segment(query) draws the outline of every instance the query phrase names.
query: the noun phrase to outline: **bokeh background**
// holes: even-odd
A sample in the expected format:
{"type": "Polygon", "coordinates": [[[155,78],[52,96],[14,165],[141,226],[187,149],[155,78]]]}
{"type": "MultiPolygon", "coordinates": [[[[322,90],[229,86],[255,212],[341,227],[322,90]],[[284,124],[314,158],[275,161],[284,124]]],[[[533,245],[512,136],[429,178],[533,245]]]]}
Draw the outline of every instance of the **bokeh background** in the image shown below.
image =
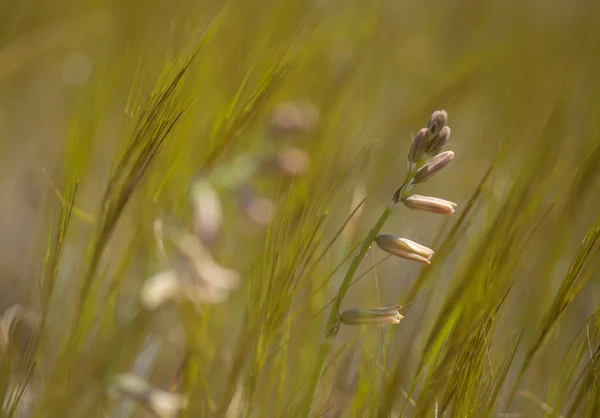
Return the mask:
{"type": "MultiPolygon", "coordinates": [[[[469,323],[485,310],[476,299],[501,295],[510,288],[487,340],[489,358],[479,363],[495,371],[522,334],[515,360],[492,414],[514,412],[524,417],[551,414],[545,402],[562,400],[567,409],[583,363],[572,364],[573,378],[558,374],[571,342],[583,341],[577,333],[599,306],[598,274],[590,266],[590,275],[519,383],[519,394],[509,406],[508,399],[529,346],[533,344],[582,240],[600,210],[600,81],[600,3],[590,0],[515,1],[281,0],[72,1],[0,0],[0,311],[20,302],[39,309],[48,237],[55,234],[69,173],[81,162],[76,207],[63,248],[49,322],[54,334],[47,346],[52,360],[69,328],[86,263],[109,173],[119,149],[131,140],[145,101],[163,87],[184,58],[197,51],[174,100],[186,110],[129,201],[101,258],[98,283],[122,272],[116,303],[110,305],[99,284],[92,318],[102,319],[104,309],[125,317],[144,280],[162,268],[154,246],[153,219],[164,215],[190,226],[192,214],[189,195],[193,181],[211,175],[222,202],[222,224],[213,251],[219,262],[241,273],[242,286],[201,317],[195,348],[198,384],[194,416],[218,416],[234,388],[245,394],[255,385],[254,408],[239,400],[240,410],[252,416],[297,416],[305,398],[303,382],[316,355],[326,314],[314,316],[334,294],[346,266],[329,275],[373,225],[404,177],[411,140],[436,108],[448,110],[456,161],[417,191],[458,202],[457,214],[445,217],[398,208],[383,230],[444,251],[429,267],[390,257],[352,286],[344,307],[404,304],[404,321],[390,331],[342,329],[339,345],[348,349],[332,361],[314,415],[377,416],[379,383],[398,373],[393,411],[398,413],[412,384],[414,404],[407,405],[407,415],[433,413],[432,392],[442,401],[477,395],[452,392],[451,376],[459,373],[454,350],[426,366],[431,373],[442,362],[449,367],[422,381],[415,374],[425,346],[436,331],[434,324],[455,304],[469,323]],[[268,306],[282,315],[271,340],[243,332],[260,314],[261,279],[297,282],[289,307],[268,306]],[[294,258],[306,245],[323,251],[363,196],[367,198],[358,214],[308,274],[304,274],[317,258],[294,258]],[[265,82],[267,86],[243,123],[235,118],[265,82]],[[291,334],[286,360],[263,360],[291,334]],[[272,384],[273,364],[290,363],[281,384],[272,384]],[[279,124],[292,124],[295,135],[274,132],[279,124]],[[247,347],[239,374],[234,371],[241,348],[247,347]],[[491,166],[492,170],[470,208],[469,203],[491,166]],[[466,217],[450,241],[447,236],[461,216],[466,217]],[[453,291],[462,286],[471,290],[458,297],[453,291]],[[283,406],[268,402],[277,393],[283,406]],[[261,152],[277,157],[255,160],[261,152]]],[[[134,351],[157,343],[148,380],[167,390],[187,349],[176,313],[162,312],[134,351]]],[[[69,389],[62,393],[75,414],[98,409],[96,384],[84,379],[91,395],[75,402],[69,389]]],[[[600,340],[597,324],[586,331],[586,350],[593,352],[600,340]]],[[[383,259],[385,254],[373,247],[360,268],[361,272],[383,259]]],[[[42,372],[34,396],[49,398],[42,372]]],[[[463,346],[445,327],[447,347],[463,346]]],[[[455,408],[447,407],[448,416],[479,416],[455,408]]],[[[53,371],[53,360],[41,368],[53,371]]]]}

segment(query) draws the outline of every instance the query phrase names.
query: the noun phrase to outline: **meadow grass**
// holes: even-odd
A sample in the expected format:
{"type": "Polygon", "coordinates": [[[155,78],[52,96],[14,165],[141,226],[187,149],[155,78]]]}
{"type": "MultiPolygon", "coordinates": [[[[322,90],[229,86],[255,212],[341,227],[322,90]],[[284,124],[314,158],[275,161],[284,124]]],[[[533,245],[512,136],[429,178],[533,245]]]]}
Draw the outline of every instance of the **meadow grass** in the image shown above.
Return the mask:
{"type": "Polygon", "coordinates": [[[161,416],[202,417],[595,417],[600,415],[600,272],[600,109],[598,7],[594,2],[483,2],[303,1],[83,1],[76,4],[65,0],[51,4],[8,3],[0,7],[0,168],[4,177],[0,274],[4,291],[0,329],[0,403],[5,417],[161,416]]]}

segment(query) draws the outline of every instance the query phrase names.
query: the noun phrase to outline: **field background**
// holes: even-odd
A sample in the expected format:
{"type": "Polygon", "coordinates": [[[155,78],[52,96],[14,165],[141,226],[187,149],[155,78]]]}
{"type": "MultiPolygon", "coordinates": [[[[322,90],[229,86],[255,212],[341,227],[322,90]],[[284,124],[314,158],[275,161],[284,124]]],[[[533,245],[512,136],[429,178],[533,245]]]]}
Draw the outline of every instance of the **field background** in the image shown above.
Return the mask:
{"type": "Polygon", "coordinates": [[[473,416],[600,416],[600,275],[596,270],[600,257],[600,3],[589,0],[470,1],[326,0],[111,0],[0,0],[0,311],[18,303],[31,308],[41,319],[34,329],[19,329],[5,343],[0,386],[5,416],[145,416],[149,411],[110,390],[115,375],[130,371],[142,376],[154,387],[167,391],[178,376],[176,391],[186,394],[188,406],[181,416],[473,416]],[[336,337],[315,397],[310,390],[328,311],[323,309],[334,296],[354,249],[369,231],[404,178],[411,140],[435,109],[447,109],[455,161],[419,189],[418,193],[454,200],[459,206],[455,215],[441,216],[398,207],[382,231],[417,241],[437,251],[429,267],[389,257],[373,246],[358,271],[369,271],[349,290],[343,308],[403,305],[401,325],[384,327],[343,327],[336,337]],[[190,185],[211,174],[223,202],[223,225],[213,253],[218,263],[240,272],[241,284],[224,302],[193,309],[187,302],[146,313],[137,298],[145,280],[166,267],[155,245],[153,221],[160,216],[191,227],[190,185]],[[318,123],[300,135],[282,138],[271,133],[273,109],[288,102],[312,104],[318,113],[318,123]],[[288,177],[271,164],[254,164],[257,150],[278,150],[294,146],[308,152],[311,166],[301,175],[288,177]],[[265,199],[275,207],[268,226],[256,221],[265,213],[265,199]],[[230,189],[227,183],[240,178],[253,189],[230,189]],[[345,228],[346,219],[364,196],[365,202],[345,228]],[[156,154],[144,155],[143,144],[157,148],[156,154]],[[106,192],[111,171],[117,187],[106,192]],[[128,146],[140,165],[126,159],[128,146]]]}

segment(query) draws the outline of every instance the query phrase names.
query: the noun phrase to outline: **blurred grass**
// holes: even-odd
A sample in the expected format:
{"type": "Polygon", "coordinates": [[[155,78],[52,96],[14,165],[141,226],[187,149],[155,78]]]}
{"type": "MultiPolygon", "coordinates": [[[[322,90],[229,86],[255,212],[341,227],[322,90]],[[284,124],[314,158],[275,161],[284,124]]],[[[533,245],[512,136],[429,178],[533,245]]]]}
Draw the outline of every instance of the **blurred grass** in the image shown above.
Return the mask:
{"type": "Polygon", "coordinates": [[[4,348],[0,382],[3,416],[145,416],[145,408],[124,409],[108,389],[115,374],[133,370],[158,388],[186,393],[189,403],[182,416],[300,416],[309,409],[311,416],[503,416],[598,416],[600,395],[599,248],[600,98],[599,7],[595,2],[542,1],[472,2],[323,1],[126,1],[0,2],[0,228],[1,308],[22,302],[40,313],[39,332],[20,340],[16,331],[4,348]],[[420,267],[370,251],[362,262],[344,307],[405,305],[402,324],[388,328],[342,328],[332,347],[316,399],[311,405],[310,379],[323,337],[327,310],[351,256],[403,179],[410,139],[438,107],[449,111],[455,163],[422,187],[424,193],[458,201],[460,211],[449,219],[398,208],[383,231],[414,239],[437,250],[430,266],[420,267]],[[196,310],[187,303],[151,314],[140,307],[139,291],[146,279],[166,267],[155,245],[153,221],[160,216],[191,225],[190,184],[195,178],[216,173],[224,208],[223,230],[213,251],[217,261],[242,273],[242,285],[226,302],[196,310]],[[275,139],[269,131],[271,110],[281,102],[308,99],[319,110],[318,128],[301,138],[275,139]],[[292,180],[252,159],[292,144],[310,153],[310,170],[292,180]],[[226,173],[274,202],[275,214],[266,228],[249,221],[237,190],[227,190],[226,173]],[[359,215],[347,227],[353,192],[364,183],[368,192],[359,215]]]}

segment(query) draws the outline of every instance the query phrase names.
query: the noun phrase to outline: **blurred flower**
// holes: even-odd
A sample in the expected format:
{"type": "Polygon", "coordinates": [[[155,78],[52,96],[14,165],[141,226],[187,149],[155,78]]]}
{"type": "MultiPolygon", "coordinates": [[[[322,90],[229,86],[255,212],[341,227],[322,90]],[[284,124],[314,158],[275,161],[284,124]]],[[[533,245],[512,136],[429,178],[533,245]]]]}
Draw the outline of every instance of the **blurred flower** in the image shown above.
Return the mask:
{"type": "Polygon", "coordinates": [[[415,183],[421,183],[429,179],[435,174],[440,171],[450,163],[453,159],[455,155],[453,151],[445,151],[433,157],[433,159],[420,168],[415,174],[414,179],[415,183]]]}
{"type": "Polygon", "coordinates": [[[403,203],[408,207],[412,209],[416,209],[439,214],[449,214],[454,213],[457,204],[453,202],[438,198],[418,195],[412,195],[403,199],[403,203]]]}
{"type": "Polygon", "coordinates": [[[310,165],[310,158],[307,152],[297,147],[289,146],[278,151],[276,156],[278,167],[285,173],[291,176],[295,176],[303,174],[307,171],[310,165]]]}
{"type": "Polygon", "coordinates": [[[171,242],[175,248],[173,257],[167,257],[172,267],[146,280],[140,294],[142,304],[149,310],[157,309],[167,302],[179,302],[187,299],[198,307],[204,304],[219,303],[226,299],[230,291],[236,288],[239,282],[239,274],[216,263],[211,253],[195,235],[173,226],[169,229],[169,235],[171,242]]]}
{"type": "Polygon", "coordinates": [[[18,305],[13,305],[7,309],[0,319],[0,348],[5,348],[11,343],[11,336],[14,329],[18,322],[22,322],[30,327],[30,328],[34,333],[36,331],[40,320],[38,313],[29,308],[18,305]]]}
{"type": "Polygon", "coordinates": [[[399,238],[392,235],[383,234],[376,237],[376,242],[380,249],[386,252],[399,257],[428,264],[430,263],[429,259],[433,256],[434,251],[427,247],[405,238],[399,238]]]}
{"type": "Polygon", "coordinates": [[[270,129],[272,133],[283,135],[307,134],[314,131],[317,125],[319,117],[319,112],[313,104],[307,101],[294,101],[279,104],[272,112],[270,123],[270,129]]]}
{"type": "Polygon", "coordinates": [[[399,324],[404,317],[399,312],[400,306],[392,306],[394,307],[361,309],[350,309],[346,310],[341,314],[340,321],[346,325],[376,325],[399,324]]]}
{"type": "Polygon", "coordinates": [[[175,417],[179,412],[187,406],[187,400],[185,396],[181,394],[168,392],[151,387],[144,379],[134,374],[128,373],[124,373],[116,376],[113,383],[113,389],[132,399],[151,413],[158,417],[175,417]]]}
{"type": "Polygon", "coordinates": [[[269,199],[265,197],[257,197],[250,200],[244,209],[245,209],[246,214],[251,221],[261,226],[266,226],[271,219],[274,211],[274,206],[273,202],[269,199]]]}
{"type": "Polygon", "coordinates": [[[210,247],[214,246],[216,242],[221,228],[223,217],[223,210],[221,200],[218,193],[207,180],[198,180],[192,186],[191,195],[193,206],[193,232],[199,237],[202,242],[210,247]]]}
{"type": "Polygon", "coordinates": [[[433,137],[435,137],[447,123],[448,119],[448,113],[444,110],[438,110],[433,112],[428,122],[427,127],[433,137]]]}

